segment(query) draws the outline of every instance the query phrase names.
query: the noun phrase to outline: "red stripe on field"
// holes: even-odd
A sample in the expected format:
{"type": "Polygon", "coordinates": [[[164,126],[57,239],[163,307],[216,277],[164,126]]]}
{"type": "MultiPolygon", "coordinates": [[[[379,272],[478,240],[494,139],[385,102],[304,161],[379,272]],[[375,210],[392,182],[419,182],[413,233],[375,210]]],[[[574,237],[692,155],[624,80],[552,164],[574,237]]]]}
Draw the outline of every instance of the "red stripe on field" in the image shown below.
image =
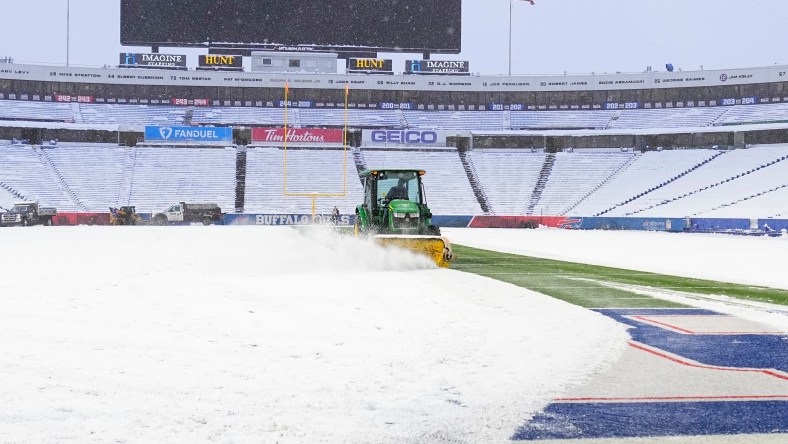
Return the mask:
{"type": "Polygon", "coordinates": [[[634,348],[647,352],[654,355],[686,366],[712,370],[737,372],[750,373],[759,373],[785,380],[788,380],[788,376],[771,370],[761,369],[745,369],[722,367],[709,366],[701,364],[696,364],[673,357],[661,352],[653,350],[642,345],[630,341],[628,345],[634,348]]]}
{"type": "Polygon", "coordinates": [[[643,316],[632,316],[632,318],[642,321],[647,323],[660,325],[680,332],[688,334],[695,334],[695,332],[688,330],[669,324],[651,319],[652,318],[647,318],[643,316]]]}
{"type": "Polygon", "coordinates": [[[556,398],[555,401],[569,402],[608,401],[663,401],[686,400],[735,400],[750,399],[754,400],[769,399],[788,399],[788,395],[766,395],[744,396],[733,395],[731,396],[677,396],[655,397],[624,397],[578,398],[556,398]]]}

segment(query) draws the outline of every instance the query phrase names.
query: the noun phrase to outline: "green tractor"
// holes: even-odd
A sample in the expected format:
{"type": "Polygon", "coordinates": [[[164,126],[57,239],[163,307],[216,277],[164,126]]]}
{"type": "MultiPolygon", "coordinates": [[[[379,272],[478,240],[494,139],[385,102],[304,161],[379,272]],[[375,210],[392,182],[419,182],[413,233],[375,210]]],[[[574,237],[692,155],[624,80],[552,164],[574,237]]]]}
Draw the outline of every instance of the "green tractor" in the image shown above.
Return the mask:
{"type": "Polygon", "coordinates": [[[448,267],[449,262],[455,258],[448,239],[441,237],[439,227],[432,224],[432,213],[427,205],[422,178],[424,171],[415,169],[367,169],[360,173],[364,186],[364,203],[356,207],[356,234],[371,236],[380,244],[401,247],[431,257],[436,264],[442,267],[448,267]]]}

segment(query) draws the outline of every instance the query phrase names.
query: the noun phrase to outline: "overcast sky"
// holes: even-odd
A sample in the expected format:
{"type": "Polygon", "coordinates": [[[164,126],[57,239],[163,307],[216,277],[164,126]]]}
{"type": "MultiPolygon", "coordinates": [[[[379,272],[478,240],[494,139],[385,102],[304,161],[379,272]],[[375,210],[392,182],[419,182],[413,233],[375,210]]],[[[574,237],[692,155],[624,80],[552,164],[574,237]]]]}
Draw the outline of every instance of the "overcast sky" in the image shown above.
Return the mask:
{"type": "MultiPolygon", "coordinates": [[[[512,73],[517,74],[549,74],[605,72],[642,72],[649,65],[661,71],[668,62],[683,70],[749,67],[788,63],[788,0],[535,0],[535,7],[523,0],[514,0],[512,73]]],[[[66,65],[66,0],[0,0],[4,19],[0,31],[0,56],[11,56],[17,61],[66,65]]],[[[434,56],[438,59],[471,60],[471,71],[485,74],[506,74],[509,69],[509,0],[463,0],[463,52],[458,56],[434,56]]],[[[97,66],[118,64],[118,52],[150,50],[143,48],[121,47],[119,43],[119,0],[70,0],[71,26],[70,65],[97,66]]],[[[196,55],[205,51],[163,48],[162,52],[190,55],[190,65],[196,63],[196,55]]],[[[411,55],[394,57],[397,61],[415,57],[411,55]]]]}

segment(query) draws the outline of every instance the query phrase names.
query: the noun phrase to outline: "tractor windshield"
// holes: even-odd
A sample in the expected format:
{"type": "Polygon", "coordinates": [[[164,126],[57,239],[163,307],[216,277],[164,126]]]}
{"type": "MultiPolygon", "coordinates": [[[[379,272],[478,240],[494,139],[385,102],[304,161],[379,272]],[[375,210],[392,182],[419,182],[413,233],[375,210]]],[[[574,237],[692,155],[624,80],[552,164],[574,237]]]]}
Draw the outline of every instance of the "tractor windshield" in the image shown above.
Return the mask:
{"type": "Polygon", "coordinates": [[[379,198],[387,201],[396,200],[408,200],[418,204],[422,204],[418,172],[381,172],[378,181],[378,188],[379,198]]]}

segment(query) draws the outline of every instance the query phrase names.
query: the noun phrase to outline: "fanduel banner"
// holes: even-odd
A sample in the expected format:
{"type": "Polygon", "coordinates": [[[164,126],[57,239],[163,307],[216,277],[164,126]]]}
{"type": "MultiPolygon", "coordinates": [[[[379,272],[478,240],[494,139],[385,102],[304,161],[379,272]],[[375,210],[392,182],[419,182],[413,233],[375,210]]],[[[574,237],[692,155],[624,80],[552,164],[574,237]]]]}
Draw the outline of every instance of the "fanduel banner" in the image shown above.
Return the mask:
{"type": "Polygon", "coordinates": [[[450,61],[428,60],[407,60],[406,63],[405,73],[410,74],[468,74],[470,73],[468,61],[450,61]]]}
{"type": "Polygon", "coordinates": [[[228,70],[241,71],[243,68],[243,57],[238,55],[199,55],[199,69],[207,69],[228,70]]]}
{"type": "Polygon", "coordinates": [[[389,59],[352,58],[347,58],[347,72],[352,73],[381,73],[385,74],[389,73],[393,73],[393,60],[389,59]]]}
{"type": "Polygon", "coordinates": [[[446,133],[432,130],[364,130],[362,136],[362,143],[365,145],[415,145],[435,147],[446,147],[446,133]]]}
{"type": "Polygon", "coordinates": [[[161,54],[155,53],[120,53],[119,67],[142,67],[165,68],[186,68],[186,55],[161,54]]]}
{"type": "MultiPolygon", "coordinates": [[[[316,129],[288,128],[287,135],[287,142],[290,143],[315,145],[328,144],[344,144],[343,130],[337,129],[316,129]]],[[[280,145],[284,143],[284,128],[252,128],[252,141],[256,144],[267,144],[280,145]]]]}
{"type": "Polygon", "coordinates": [[[155,126],[145,126],[145,142],[223,142],[232,143],[233,139],[232,128],[226,127],[177,127],[155,126]]]}

